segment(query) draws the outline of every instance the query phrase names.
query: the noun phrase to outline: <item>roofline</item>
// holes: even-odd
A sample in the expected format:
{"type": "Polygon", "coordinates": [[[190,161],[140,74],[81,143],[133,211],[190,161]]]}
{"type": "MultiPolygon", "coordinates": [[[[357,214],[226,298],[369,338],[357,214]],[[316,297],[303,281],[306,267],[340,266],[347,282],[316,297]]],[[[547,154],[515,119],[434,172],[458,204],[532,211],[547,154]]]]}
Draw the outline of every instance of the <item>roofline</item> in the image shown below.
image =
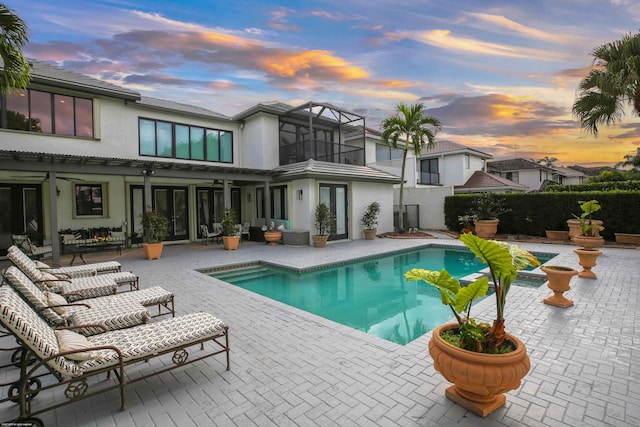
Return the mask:
{"type": "MultiPolygon", "coordinates": [[[[239,124],[240,122],[231,118],[225,116],[221,116],[216,113],[212,111],[213,115],[207,115],[207,114],[173,108],[165,107],[149,104],[144,103],[140,100],[134,100],[134,102],[130,102],[130,100],[127,100],[126,105],[131,105],[145,109],[149,110],[183,114],[184,115],[208,119],[214,119],[239,124]]],[[[172,102],[167,100],[161,99],[161,101],[172,102]]],[[[192,105],[184,105],[188,107],[192,105]]]]}
{"type": "Polygon", "coordinates": [[[465,154],[467,153],[474,154],[484,159],[489,159],[493,158],[493,155],[476,150],[467,147],[463,147],[465,148],[452,151],[444,151],[428,154],[420,154],[417,158],[433,158],[441,156],[459,154],[465,154]]]}

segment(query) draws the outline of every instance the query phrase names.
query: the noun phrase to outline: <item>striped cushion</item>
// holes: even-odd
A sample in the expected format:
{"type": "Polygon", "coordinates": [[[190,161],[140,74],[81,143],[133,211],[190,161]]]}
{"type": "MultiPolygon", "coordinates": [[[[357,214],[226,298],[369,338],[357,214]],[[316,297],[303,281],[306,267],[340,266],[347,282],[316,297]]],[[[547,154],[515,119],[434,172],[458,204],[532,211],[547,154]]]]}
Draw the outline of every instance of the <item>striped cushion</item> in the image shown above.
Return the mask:
{"type": "MultiPolygon", "coordinates": [[[[78,306],[67,307],[70,314],[68,319],[71,324],[76,325],[102,325],[108,330],[114,330],[127,328],[149,322],[150,315],[147,309],[139,303],[135,302],[123,302],[113,298],[106,297],[105,303],[94,303],[95,300],[85,301],[91,306],[89,308],[78,306]]],[[[105,332],[102,328],[90,327],[79,329],[75,330],[82,335],[92,335],[105,332]]]]}
{"type": "MultiPolygon", "coordinates": [[[[161,303],[166,303],[173,297],[173,293],[166,290],[159,286],[155,286],[151,287],[129,292],[123,292],[111,297],[105,297],[124,303],[135,302],[145,306],[149,306],[161,303]]],[[[91,300],[95,302],[95,299],[91,300]]]]}
{"type": "Polygon", "coordinates": [[[112,280],[101,275],[102,276],[95,276],[75,279],[70,282],[63,282],[61,289],[61,293],[68,296],[68,301],[74,301],[82,299],[93,298],[101,296],[112,295],[117,292],[118,284],[112,280]]]}
{"type": "MultiPolygon", "coordinates": [[[[122,329],[88,337],[89,341],[95,346],[111,345],[116,346],[122,351],[125,361],[152,355],[161,351],[178,349],[202,339],[218,336],[225,331],[223,322],[209,313],[194,313],[127,329],[122,329]]],[[[77,363],[78,368],[84,372],[87,372],[109,366],[115,365],[118,361],[118,356],[114,351],[106,350],[97,351],[103,356],[102,360],[89,360],[77,363]]]]}

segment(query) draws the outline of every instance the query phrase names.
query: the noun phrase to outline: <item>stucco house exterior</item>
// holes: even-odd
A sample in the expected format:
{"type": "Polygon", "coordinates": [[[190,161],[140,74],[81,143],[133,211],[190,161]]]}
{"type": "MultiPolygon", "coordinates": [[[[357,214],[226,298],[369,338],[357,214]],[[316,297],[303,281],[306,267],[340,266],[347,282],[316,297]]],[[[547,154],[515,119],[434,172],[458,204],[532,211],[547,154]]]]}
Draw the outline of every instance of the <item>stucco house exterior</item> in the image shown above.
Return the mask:
{"type": "Polygon", "coordinates": [[[582,171],[569,167],[544,166],[531,159],[519,158],[505,160],[493,161],[487,163],[487,172],[526,186],[528,191],[538,191],[550,184],[562,184],[566,185],[583,183],[587,178],[586,174],[582,171]]]}
{"type": "Polygon", "coordinates": [[[308,230],[313,235],[313,211],[320,202],[330,203],[338,220],[338,232],[333,239],[362,239],[360,219],[365,206],[372,201],[379,201],[383,210],[379,220],[379,232],[393,230],[393,185],[399,182],[398,176],[366,166],[365,118],[332,105],[310,102],[296,108],[275,102],[259,104],[233,117],[199,107],[141,96],[135,91],[34,60],[32,64],[32,80],[28,89],[3,96],[0,111],[0,202],[5,208],[0,219],[0,256],[10,244],[10,234],[26,232],[28,223],[35,224],[34,235],[53,243],[54,262],[59,254],[59,230],[98,227],[121,228],[129,234],[141,232],[140,215],[147,209],[157,209],[170,219],[170,230],[166,242],[189,242],[198,240],[200,225],[218,222],[224,209],[233,207],[241,223],[260,224],[274,218],[285,220],[291,229],[308,230]]]}

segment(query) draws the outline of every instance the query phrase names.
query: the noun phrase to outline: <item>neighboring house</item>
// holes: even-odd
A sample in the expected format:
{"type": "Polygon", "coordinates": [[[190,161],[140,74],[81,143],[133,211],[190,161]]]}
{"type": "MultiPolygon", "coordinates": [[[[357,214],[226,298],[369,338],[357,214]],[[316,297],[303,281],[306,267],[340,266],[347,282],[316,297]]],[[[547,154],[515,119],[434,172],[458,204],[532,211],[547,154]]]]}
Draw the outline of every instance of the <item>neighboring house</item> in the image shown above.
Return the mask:
{"type": "Polygon", "coordinates": [[[584,183],[587,179],[587,175],[583,172],[573,168],[574,167],[557,167],[553,166],[552,168],[554,172],[553,175],[553,182],[557,184],[568,185],[573,185],[580,184],[584,183]]]}
{"type": "Polygon", "coordinates": [[[527,191],[539,191],[544,181],[552,181],[554,176],[554,172],[553,168],[544,166],[530,159],[517,158],[511,159],[487,162],[486,169],[488,173],[496,175],[506,179],[523,185],[527,187],[527,191]]]}
{"type": "Polygon", "coordinates": [[[392,230],[393,185],[399,181],[397,176],[367,167],[363,117],[328,104],[310,103],[294,108],[278,102],[259,104],[232,118],[203,108],[142,96],[134,91],[37,61],[32,61],[32,81],[29,88],[3,97],[0,112],[0,202],[3,206],[0,222],[0,256],[10,244],[10,234],[25,232],[34,218],[38,228],[33,236],[53,241],[55,262],[59,251],[58,230],[100,227],[123,227],[128,233],[141,232],[140,215],[148,208],[157,209],[170,219],[169,241],[183,242],[194,241],[199,237],[200,225],[219,222],[224,208],[234,207],[240,221],[257,225],[274,218],[287,220],[292,228],[308,230],[313,234],[313,212],[320,201],[330,204],[337,218],[338,232],[334,238],[362,239],[360,219],[366,205],[373,201],[381,202],[380,232],[392,230]]]}
{"type": "MultiPolygon", "coordinates": [[[[405,209],[408,215],[409,227],[432,228],[436,229],[445,228],[444,221],[444,198],[454,194],[454,187],[462,185],[470,179],[474,173],[483,169],[487,160],[493,158],[490,154],[450,141],[437,141],[433,148],[424,149],[417,158],[411,150],[407,156],[405,175],[405,209]]],[[[367,140],[376,143],[376,156],[374,164],[369,162],[369,166],[380,169],[399,176],[401,172],[402,158],[402,149],[394,149],[384,145],[380,137],[380,132],[367,129],[367,140]]],[[[393,200],[398,201],[399,186],[396,186],[396,193],[393,200]]]]}
{"type": "Polygon", "coordinates": [[[592,176],[596,176],[600,175],[604,171],[612,171],[616,169],[614,167],[606,166],[590,167],[586,167],[578,165],[569,166],[569,168],[585,174],[587,178],[592,176]]]}

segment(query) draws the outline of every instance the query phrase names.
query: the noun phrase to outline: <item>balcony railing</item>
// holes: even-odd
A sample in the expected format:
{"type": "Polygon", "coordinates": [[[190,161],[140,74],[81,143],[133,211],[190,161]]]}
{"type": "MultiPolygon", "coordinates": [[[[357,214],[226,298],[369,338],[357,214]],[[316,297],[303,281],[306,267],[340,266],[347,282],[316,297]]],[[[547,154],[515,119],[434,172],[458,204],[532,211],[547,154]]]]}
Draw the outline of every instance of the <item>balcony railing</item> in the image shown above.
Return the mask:
{"type": "Polygon", "coordinates": [[[312,158],[316,160],[336,163],[360,165],[364,166],[364,149],[362,148],[320,140],[306,140],[280,147],[280,165],[292,164],[305,161],[312,158]]]}

